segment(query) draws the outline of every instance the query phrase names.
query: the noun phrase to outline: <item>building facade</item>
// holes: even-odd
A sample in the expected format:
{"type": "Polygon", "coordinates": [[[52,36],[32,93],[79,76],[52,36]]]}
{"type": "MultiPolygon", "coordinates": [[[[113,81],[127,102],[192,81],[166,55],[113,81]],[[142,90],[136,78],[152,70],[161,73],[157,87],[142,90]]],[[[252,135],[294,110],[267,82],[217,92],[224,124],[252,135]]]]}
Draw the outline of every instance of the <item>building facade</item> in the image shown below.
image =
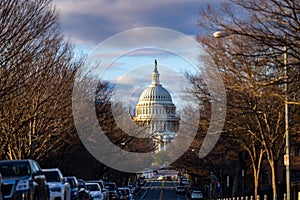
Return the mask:
{"type": "Polygon", "coordinates": [[[176,133],[178,131],[180,119],[176,113],[176,107],[173,102],[170,93],[160,84],[159,73],[157,67],[157,61],[155,61],[154,69],[152,73],[152,83],[141,93],[138,104],[136,105],[135,114],[133,117],[135,123],[141,126],[145,126],[145,132],[156,141],[158,151],[165,149],[168,143],[175,139],[176,133]]]}

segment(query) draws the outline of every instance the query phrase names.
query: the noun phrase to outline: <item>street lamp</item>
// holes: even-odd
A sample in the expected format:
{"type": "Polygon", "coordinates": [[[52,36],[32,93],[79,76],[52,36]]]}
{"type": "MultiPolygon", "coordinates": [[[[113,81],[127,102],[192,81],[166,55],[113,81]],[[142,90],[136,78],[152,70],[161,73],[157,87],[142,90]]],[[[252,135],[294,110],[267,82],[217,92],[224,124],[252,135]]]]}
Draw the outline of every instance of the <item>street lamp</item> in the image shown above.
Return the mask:
{"type": "MultiPolygon", "coordinates": [[[[290,200],[290,156],[290,148],[289,129],[289,118],[288,99],[288,90],[287,79],[288,81],[287,74],[287,46],[285,43],[284,48],[284,70],[285,82],[284,87],[285,95],[285,99],[284,103],[285,107],[285,148],[284,163],[286,167],[286,191],[287,195],[286,196],[286,200],[290,200]]],[[[216,38],[223,38],[232,35],[232,33],[227,31],[217,31],[212,35],[216,38]]],[[[286,38],[284,38],[284,41],[286,41],[286,38]]]]}
{"type": "Polygon", "coordinates": [[[213,33],[213,36],[216,38],[221,38],[226,37],[230,35],[231,35],[231,33],[224,31],[215,31],[217,32],[213,33]]]}
{"type": "Polygon", "coordinates": [[[285,83],[284,87],[285,91],[285,134],[286,138],[285,145],[286,153],[284,157],[285,164],[286,168],[286,182],[287,196],[287,200],[290,200],[290,157],[289,159],[290,153],[290,148],[289,129],[289,115],[288,110],[289,112],[288,105],[288,87],[287,83],[288,79],[287,74],[287,46],[285,43],[284,50],[284,69],[285,83]]]}

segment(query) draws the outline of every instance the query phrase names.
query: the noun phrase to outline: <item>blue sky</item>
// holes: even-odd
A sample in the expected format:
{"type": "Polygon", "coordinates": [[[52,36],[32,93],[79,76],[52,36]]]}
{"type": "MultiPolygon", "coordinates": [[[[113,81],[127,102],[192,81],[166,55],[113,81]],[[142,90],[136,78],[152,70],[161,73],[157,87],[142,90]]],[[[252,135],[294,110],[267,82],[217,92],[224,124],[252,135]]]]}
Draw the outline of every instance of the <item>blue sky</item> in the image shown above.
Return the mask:
{"type": "MultiPolygon", "coordinates": [[[[151,74],[153,69],[154,59],[158,59],[158,68],[161,75],[161,82],[165,88],[169,89],[175,99],[180,102],[180,90],[184,89],[183,72],[189,72],[196,73],[200,71],[197,67],[201,67],[201,62],[195,66],[191,66],[188,61],[178,52],[178,48],[182,48],[181,52],[191,51],[195,55],[199,50],[191,49],[186,44],[186,39],[179,34],[182,34],[193,39],[200,31],[197,25],[198,15],[199,10],[209,4],[213,6],[218,6],[221,0],[152,0],[150,1],[142,0],[54,0],[53,2],[60,13],[61,19],[61,29],[67,40],[75,45],[75,51],[78,55],[82,53],[87,55],[94,54],[100,49],[101,51],[98,58],[102,66],[93,72],[99,75],[100,78],[110,81],[118,85],[121,89],[118,97],[128,97],[123,100],[128,102],[130,97],[136,92],[137,88],[143,88],[151,83],[151,74]],[[150,37],[158,43],[166,43],[166,48],[161,49],[149,48],[149,46],[140,47],[139,49],[133,48],[128,50],[128,41],[120,41],[113,43],[108,43],[112,46],[103,45],[106,41],[125,31],[145,27],[158,27],[174,31],[178,31],[179,35],[170,41],[168,35],[143,33],[144,35],[138,40],[136,35],[125,39],[131,40],[136,43],[142,42],[139,40],[147,40],[146,36],[150,37]],[[127,45],[126,50],[121,54],[118,53],[123,47],[123,45],[127,45]],[[118,54],[118,58],[113,56],[118,54]]],[[[197,55],[193,56],[197,60],[197,55]]]]}

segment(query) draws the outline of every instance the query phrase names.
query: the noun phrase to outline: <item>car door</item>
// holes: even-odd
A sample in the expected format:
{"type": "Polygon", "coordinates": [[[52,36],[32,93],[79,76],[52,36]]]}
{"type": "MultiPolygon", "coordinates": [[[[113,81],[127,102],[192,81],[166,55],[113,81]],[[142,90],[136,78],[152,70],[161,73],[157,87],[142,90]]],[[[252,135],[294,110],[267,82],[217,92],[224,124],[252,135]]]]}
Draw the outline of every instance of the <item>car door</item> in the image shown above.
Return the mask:
{"type": "Polygon", "coordinates": [[[49,189],[48,185],[46,181],[46,179],[40,167],[37,162],[33,161],[32,161],[30,165],[31,165],[32,174],[32,178],[34,182],[38,185],[38,191],[39,199],[44,200],[42,199],[48,200],[50,195],[49,194],[49,189]]]}

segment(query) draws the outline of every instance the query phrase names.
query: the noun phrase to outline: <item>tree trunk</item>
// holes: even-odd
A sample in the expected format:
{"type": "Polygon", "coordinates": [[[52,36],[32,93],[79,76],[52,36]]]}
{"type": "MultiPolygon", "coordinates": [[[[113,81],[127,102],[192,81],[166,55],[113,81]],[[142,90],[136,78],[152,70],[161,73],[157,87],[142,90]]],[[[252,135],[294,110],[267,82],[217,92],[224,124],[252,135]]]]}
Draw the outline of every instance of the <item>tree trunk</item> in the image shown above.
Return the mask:
{"type": "Polygon", "coordinates": [[[255,170],[254,175],[254,196],[255,200],[257,200],[258,191],[258,187],[259,179],[258,178],[259,176],[255,170]]]}
{"type": "Polygon", "coordinates": [[[271,168],[272,180],[272,186],[273,196],[273,200],[277,200],[277,190],[276,179],[277,181],[276,175],[276,171],[275,167],[274,160],[269,160],[270,168],[271,168]]]}
{"type": "Polygon", "coordinates": [[[258,193],[259,177],[261,169],[261,163],[263,156],[264,152],[262,149],[259,151],[258,158],[254,159],[253,161],[252,159],[252,164],[254,180],[254,199],[257,200],[258,200],[258,193]]]}

